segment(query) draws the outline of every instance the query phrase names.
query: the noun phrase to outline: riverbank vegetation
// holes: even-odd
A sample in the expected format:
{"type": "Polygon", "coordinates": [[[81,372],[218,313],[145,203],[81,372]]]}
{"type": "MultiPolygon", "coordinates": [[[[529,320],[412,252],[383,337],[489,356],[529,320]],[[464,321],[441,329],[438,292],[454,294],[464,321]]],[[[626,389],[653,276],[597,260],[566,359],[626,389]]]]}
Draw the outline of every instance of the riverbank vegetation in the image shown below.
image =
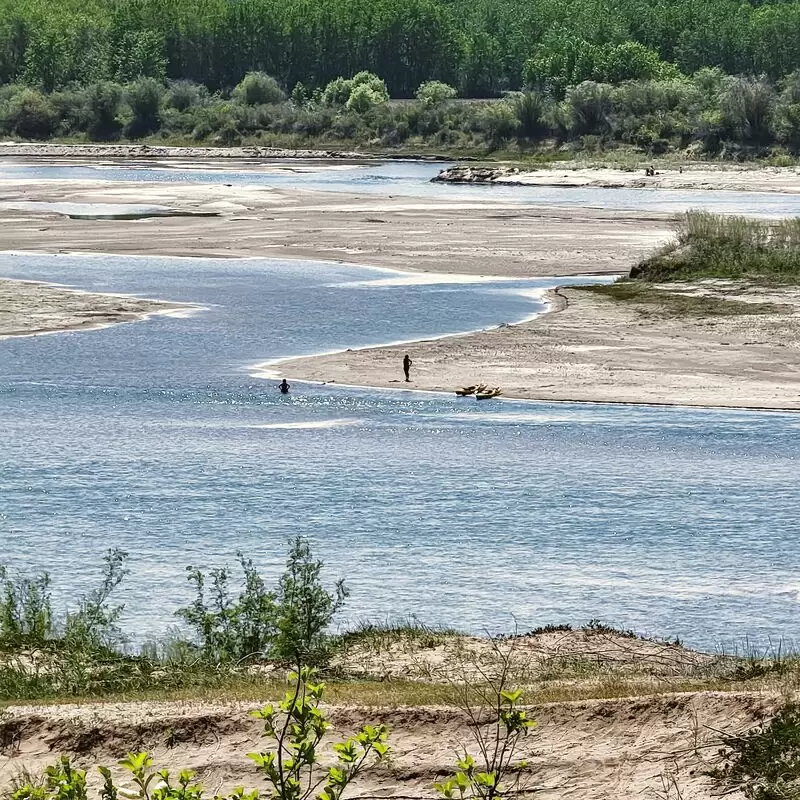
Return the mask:
{"type": "MultiPolygon", "coordinates": [[[[348,596],[343,582],[324,587],[319,562],[303,538],[291,542],[286,569],[274,587],[270,587],[248,559],[240,555],[238,573],[224,567],[205,572],[192,568],[186,571],[196,598],[177,613],[185,626],[158,640],[112,599],[129,572],[127,555],[115,549],[107,553],[99,587],[75,600],[64,613],[57,613],[51,603],[49,575],[16,575],[0,570],[0,703],[93,699],[234,699],[251,700],[280,690],[283,671],[293,665],[315,666],[327,677],[333,702],[374,703],[382,699],[397,705],[454,704],[461,690],[453,677],[475,670],[476,660],[492,653],[494,639],[469,637],[454,630],[427,627],[415,620],[389,624],[363,623],[337,634],[331,630],[348,596]],[[139,641],[132,646],[121,629],[121,619],[139,641]]],[[[651,694],[666,690],[729,689],[780,685],[800,679],[800,666],[794,658],[776,652],[704,654],[685,649],[678,643],[641,639],[629,631],[619,631],[593,620],[582,628],[554,624],[503,639],[514,644],[513,677],[539,701],[651,694]]]]}
{"type": "Polygon", "coordinates": [[[680,217],[676,227],[676,239],[658,253],[642,262],[631,271],[630,277],[646,282],[695,281],[705,279],[717,279],[754,282],[764,284],[796,284],[800,278],[800,219],[758,220],[744,217],[720,215],[699,211],[690,211],[680,217]]]}
{"type": "Polygon", "coordinates": [[[541,154],[554,159],[595,154],[622,147],[650,157],[675,153],[687,158],[716,157],[727,159],[766,157],[775,165],[790,164],[800,151],[800,70],[774,81],[766,77],[728,76],[718,69],[705,68],[691,76],[678,75],[613,84],[589,80],[565,87],[564,93],[545,88],[528,87],[491,101],[457,101],[454,86],[430,80],[418,85],[413,101],[391,101],[386,81],[365,71],[315,87],[306,84],[282,85],[266,73],[250,72],[228,91],[211,92],[206,86],[182,80],[165,82],[149,76],[127,82],[105,81],[82,85],[70,85],[49,92],[40,84],[17,83],[0,86],[0,135],[37,140],[55,139],[105,141],[133,140],[153,143],[234,145],[247,144],[293,148],[355,147],[383,151],[485,154],[501,150],[511,155],[541,154]]]}

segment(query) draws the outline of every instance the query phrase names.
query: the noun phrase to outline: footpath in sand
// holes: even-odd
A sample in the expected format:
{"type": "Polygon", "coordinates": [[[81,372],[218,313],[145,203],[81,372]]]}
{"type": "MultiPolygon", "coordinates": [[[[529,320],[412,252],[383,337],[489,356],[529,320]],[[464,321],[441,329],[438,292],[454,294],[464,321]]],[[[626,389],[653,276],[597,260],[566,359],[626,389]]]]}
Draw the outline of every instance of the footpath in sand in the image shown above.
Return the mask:
{"type": "Polygon", "coordinates": [[[620,301],[584,289],[560,289],[550,297],[552,311],[532,321],[467,335],[390,347],[355,350],[335,354],[290,360],[265,370],[300,380],[452,392],[458,387],[483,383],[504,388],[504,396],[542,400],[669,404],[777,409],[800,409],[800,289],[758,290],[711,284],[703,287],[667,286],[668,291],[708,296],[721,302],[732,302],[737,312],[749,310],[740,303],[758,304],[761,313],[735,313],[705,316],[675,311],[667,304],[620,301]],[[402,380],[401,360],[407,351],[413,360],[411,384],[402,380]]]}

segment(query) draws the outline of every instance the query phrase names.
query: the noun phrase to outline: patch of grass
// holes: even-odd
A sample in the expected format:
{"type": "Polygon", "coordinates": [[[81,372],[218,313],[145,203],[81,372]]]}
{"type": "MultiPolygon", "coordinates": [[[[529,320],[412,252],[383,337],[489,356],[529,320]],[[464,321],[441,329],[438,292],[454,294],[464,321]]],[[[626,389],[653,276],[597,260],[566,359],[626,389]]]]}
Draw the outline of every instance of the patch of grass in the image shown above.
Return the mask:
{"type": "Polygon", "coordinates": [[[631,308],[649,316],[674,317],[688,316],[699,317],[719,317],[760,315],[779,312],[784,308],[780,305],[771,303],[760,303],[678,292],[654,287],[643,279],[623,279],[613,284],[581,287],[578,290],[609,298],[619,302],[629,304],[631,308]]]}
{"type": "Polygon", "coordinates": [[[723,740],[728,750],[724,766],[713,773],[720,783],[728,789],[737,788],[750,800],[795,800],[800,797],[800,704],[788,703],[768,722],[741,736],[726,736],[723,740]]]}
{"type": "Polygon", "coordinates": [[[676,229],[676,241],[641,263],[631,271],[630,277],[649,282],[660,282],[707,279],[747,280],[770,284],[793,284],[800,281],[800,218],[773,221],[757,220],[739,216],[727,216],[698,211],[690,211],[680,217],[676,229]]]}
{"type": "Polygon", "coordinates": [[[429,626],[412,617],[407,619],[380,623],[362,621],[353,629],[339,635],[334,642],[334,648],[342,652],[358,646],[376,652],[388,651],[394,646],[411,644],[416,649],[429,649],[441,645],[449,638],[464,635],[455,629],[438,626],[429,626]]]}

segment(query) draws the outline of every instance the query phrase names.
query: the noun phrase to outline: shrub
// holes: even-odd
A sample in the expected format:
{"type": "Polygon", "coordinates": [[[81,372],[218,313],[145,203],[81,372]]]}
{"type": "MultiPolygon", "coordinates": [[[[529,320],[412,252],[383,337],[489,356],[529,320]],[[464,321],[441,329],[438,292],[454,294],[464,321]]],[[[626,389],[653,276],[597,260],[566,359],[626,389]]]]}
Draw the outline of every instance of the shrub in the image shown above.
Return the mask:
{"type": "Polygon", "coordinates": [[[738,76],[724,78],[720,90],[720,110],[722,126],[730,137],[747,142],[762,143],[768,140],[771,134],[771,125],[775,102],[774,88],[765,77],[757,78],[738,76]]]}
{"type": "Polygon", "coordinates": [[[84,113],[85,119],[84,126],[90,138],[100,140],[109,140],[118,138],[122,129],[122,124],[118,117],[123,96],[122,86],[111,82],[101,82],[91,86],[87,91],[84,113]]]}
{"type": "Polygon", "coordinates": [[[749,800],[792,800],[800,795],[800,706],[789,702],[770,721],[740,736],[724,736],[723,741],[727,748],[727,762],[721,770],[716,771],[715,776],[725,784],[726,788],[740,789],[749,800]]]}
{"type": "Polygon", "coordinates": [[[474,125],[477,130],[484,134],[488,144],[493,150],[501,147],[503,143],[514,135],[521,126],[514,108],[508,101],[485,103],[476,112],[474,125]]]}
{"type": "Polygon", "coordinates": [[[339,78],[333,80],[325,88],[322,94],[322,101],[325,105],[337,107],[346,107],[350,110],[358,111],[358,107],[363,107],[365,111],[375,106],[388,102],[389,97],[385,82],[375,74],[367,71],[361,71],[349,79],[339,78]],[[358,96],[352,106],[348,105],[354,92],[358,96]]]}
{"type": "Polygon", "coordinates": [[[528,139],[538,139],[547,133],[549,127],[545,119],[547,108],[545,97],[541,93],[528,91],[513,94],[514,111],[519,124],[519,135],[528,139]]]}
{"type": "Polygon", "coordinates": [[[292,543],[287,561],[287,568],[280,581],[277,595],[276,634],[273,646],[273,654],[278,658],[292,663],[313,666],[324,663],[328,659],[330,640],[327,631],[334,617],[343,606],[348,593],[343,580],[337,581],[332,593],[325,589],[319,580],[323,562],[314,558],[308,541],[298,537],[292,543]]]}
{"type": "Polygon", "coordinates": [[[182,112],[187,111],[192,108],[203,105],[207,101],[208,91],[204,86],[195,84],[190,81],[181,80],[172,82],[169,86],[165,99],[165,103],[168,108],[172,108],[182,112]]]}
{"type": "Polygon", "coordinates": [[[126,127],[126,134],[132,138],[138,138],[154,132],[160,127],[161,119],[160,110],[164,89],[160,83],[152,78],[141,78],[126,87],[125,98],[134,117],[126,127]]]}
{"type": "Polygon", "coordinates": [[[50,98],[37,90],[29,88],[22,88],[9,99],[2,113],[2,125],[9,131],[23,138],[30,139],[46,139],[53,135],[58,127],[60,118],[50,98]]]}
{"type": "Polygon", "coordinates": [[[448,84],[438,81],[433,80],[422,83],[418,88],[415,94],[416,98],[426,106],[433,106],[442,104],[449,100],[454,99],[457,95],[457,90],[448,84]]]}
{"type": "Polygon", "coordinates": [[[570,116],[570,130],[573,135],[593,134],[600,135],[607,133],[610,129],[610,121],[612,106],[612,87],[608,85],[591,81],[584,81],[578,85],[570,88],[567,92],[565,104],[570,116]]]}
{"type": "Polygon", "coordinates": [[[286,98],[276,79],[262,72],[249,72],[233,91],[233,100],[246,105],[263,105],[280,103],[286,98]]]}
{"type": "Polygon", "coordinates": [[[326,631],[336,613],[343,607],[347,592],[342,581],[337,582],[332,593],[327,591],[319,580],[323,562],[314,559],[308,540],[299,537],[291,541],[286,570],[275,591],[270,591],[251,560],[237,553],[243,576],[239,594],[234,599],[230,587],[231,572],[226,566],[210,571],[210,592],[206,589],[209,579],[203,572],[193,567],[187,567],[189,580],[195,588],[196,598],[192,605],[176,612],[193,630],[197,644],[204,657],[216,663],[239,661],[252,657],[272,658],[304,665],[317,665],[325,663],[329,655],[330,639],[326,631]]]}

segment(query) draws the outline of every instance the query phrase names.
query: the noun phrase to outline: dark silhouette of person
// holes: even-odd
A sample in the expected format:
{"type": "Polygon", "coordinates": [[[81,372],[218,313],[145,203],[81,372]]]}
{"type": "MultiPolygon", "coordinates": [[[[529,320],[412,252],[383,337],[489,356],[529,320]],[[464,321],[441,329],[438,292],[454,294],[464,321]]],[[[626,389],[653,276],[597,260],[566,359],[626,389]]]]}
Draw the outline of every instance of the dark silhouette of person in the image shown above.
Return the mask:
{"type": "Polygon", "coordinates": [[[403,361],[403,368],[405,376],[405,381],[410,383],[410,374],[409,376],[410,367],[413,363],[408,354],[405,354],[403,361]]]}
{"type": "Polygon", "coordinates": [[[285,377],[279,385],[280,392],[283,394],[288,394],[290,387],[285,377]]]}

